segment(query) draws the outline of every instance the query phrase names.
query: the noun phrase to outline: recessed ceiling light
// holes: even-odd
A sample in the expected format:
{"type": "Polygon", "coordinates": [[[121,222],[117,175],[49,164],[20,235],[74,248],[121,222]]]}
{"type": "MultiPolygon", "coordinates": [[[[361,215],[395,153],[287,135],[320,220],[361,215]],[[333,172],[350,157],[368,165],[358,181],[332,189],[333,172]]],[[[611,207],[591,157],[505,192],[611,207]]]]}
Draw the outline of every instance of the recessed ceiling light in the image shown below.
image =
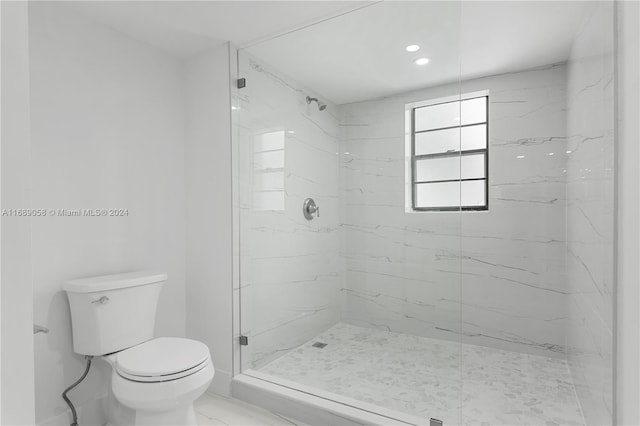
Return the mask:
{"type": "Polygon", "coordinates": [[[566,153],[566,154],[570,154],[572,151],[571,150],[567,150],[566,153]]]}
{"type": "Polygon", "coordinates": [[[519,155],[515,158],[522,159],[526,157],[523,155],[519,155]]]}
{"type": "Polygon", "coordinates": [[[429,63],[429,58],[428,58],[422,57],[424,58],[419,58],[414,61],[416,65],[425,65],[429,63]]]}
{"type": "Polygon", "coordinates": [[[554,154],[553,152],[550,152],[546,155],[551,156],[555,155],[554,154]]]}
{"type": "Polygon", "coordinates": [[[292,130],[288,130],[287,133],[289,134],[293,134],[296,132],[292,130]]]}
{"type": "Polygon", "coordinates": [[[407,52],[415,52],[419,50],[420,48],[420,46],[415,44],[411,44],[413,45],[409,45],[405,48],[407,52]]]}

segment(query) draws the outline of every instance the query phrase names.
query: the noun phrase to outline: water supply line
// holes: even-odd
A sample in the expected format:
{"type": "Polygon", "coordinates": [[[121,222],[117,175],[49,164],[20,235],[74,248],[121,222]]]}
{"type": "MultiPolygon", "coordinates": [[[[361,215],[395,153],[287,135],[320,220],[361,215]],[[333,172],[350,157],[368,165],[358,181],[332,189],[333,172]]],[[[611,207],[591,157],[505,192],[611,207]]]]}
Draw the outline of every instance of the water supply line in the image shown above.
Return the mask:
{"type": "Polygon", "coordinates": [[[70,426],[78,426],[77,420],[77,414],[74,406],[71,401],[67,396],[67,393],[81,383],[86,377],[90,369],[93,356],[89,355],[85,355],[86,362],[86,368],[84,372],[80,378],[74,383],[70,386],[62,393],[62,397],[67,404],[70,408],[73,416],[73,420],[70,426]]]}

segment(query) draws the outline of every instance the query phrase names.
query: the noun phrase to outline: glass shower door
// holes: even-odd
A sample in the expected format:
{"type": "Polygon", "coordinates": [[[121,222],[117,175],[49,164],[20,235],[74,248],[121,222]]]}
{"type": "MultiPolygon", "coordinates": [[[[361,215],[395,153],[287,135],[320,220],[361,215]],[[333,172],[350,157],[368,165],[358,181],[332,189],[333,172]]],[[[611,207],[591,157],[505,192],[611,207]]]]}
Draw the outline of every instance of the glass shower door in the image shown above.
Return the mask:
{"type": "Polygon", "coordinates": [[[305,96],[314,94],[299,87],[296,82],[264,62],[244,51],[239,51],[239,72],[248,83],[239,93],[239,158],[241,261],[242,332],[250,342],[242,348],[242,370],[258,369],[303,344],[335,323],[340,314],[339,295],[340,272],[338,133],[338,119],[333,115],[319,110],[317,103],[307,105],[305,96]],[[316,211],[303,213],[303,205],[307,199],[314,200],[316,211]]]}
{"type": "Polygon", "coordinates": [[[613,19],[611,2],[463,2],[462,21],[469,30],[462,33],[461,73],[470,76],[477,67],[477,33],[471,30],[478,14],[513,17],[510,26],[502,27],[502,37],[494,39],[490,49],[512,59],[511,71],[462,80],[462,94],[485,89],[488,95],[489,208],[484,212],[462,213],[462,336],[463,424],[611,424],[613,236],[613,64],[612,53],[613,19]],[[569,35],[551,45],[545,40],[549,33],[539,29],[559,25],[569,35]],[[515,46],[507,41],[526,32],[529,43],[545,47],[537,52],[525,45],[515,46]],[[550,24],[548,16],[555,16],[558,22],[550,24]],[[537,66],[528,65],[537,58],[537,66]]]}
{"type": "MultiPolygon", "coordinates": [[[[246,79],[246,86],[238,91],[238,155],[240,223],[241,332],[247,344],[241,347],[242,373],[411,424],[423,424],[433,417],[449,424],[460,424],[461,389],[460,370],[460,214],[458,201],[434,212],[414,209],[413,193],[429,186],[418,174],[417,165],[425,161],[414,153],[414,110],[420,103],[443,99],[459,101],[459,2],[381,2],[238,52],[239,76],[246,79]],[[436,74],[415,61],[426,54],[437,65],[436,74]],[[419,53],[405,50],[412,42],[422,45],[419,53]],[[354,89],[338,81],[353,78],[354,89]]],[[[460,150],[459,136],[448,139],[456,153],[460,150]]],[[[416,133],[438,129],[438,124],[431,123],[416,133]]],[[[447,119],[459,119],[459,107],[447,119]]]]}

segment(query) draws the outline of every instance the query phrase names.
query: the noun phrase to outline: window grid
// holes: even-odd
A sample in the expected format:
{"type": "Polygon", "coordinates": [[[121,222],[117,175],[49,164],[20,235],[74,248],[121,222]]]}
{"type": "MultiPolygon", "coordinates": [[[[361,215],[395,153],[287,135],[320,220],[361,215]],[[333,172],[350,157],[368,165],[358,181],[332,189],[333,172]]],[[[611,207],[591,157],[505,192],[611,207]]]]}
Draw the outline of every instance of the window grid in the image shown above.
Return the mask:
{"type": "MultiPolygon", "coordinates": [[[[488,210],[489,190],[489,169],[489,155],[488,151],[489,141],[489,99],[487,95],[486,95],[432,104],[427,106],[415,107],[411,107],[411,168],[412,180],[411,184],[412,194],[412,209],[415,211],[483,211],[488,210]],[[484,205],[463,206],[461,205],[451,206],[423,207],[416,206],[417,192],[416,188],[418,184],[429,183],[436,183],[457,182],[474,181],[485,180],[484,197],[484,205]],[[476,99],[479,98],[485,98],[485,120],[480,122],[424,130],[415,132],[415,113],[416,109],[456,102],[459,103],[466,100],[476,99]],[[486,139],[485,148],[481,149],[449,151],[426,154],[416,155],[415,138],[416,134],[452,129],[461,129],[465,127],[477,126],[485,123],[486,139]],[[465,178],[442,180],[416,181],[417,160],[423,159],[434,158],[460,157],[472,154],[484,154],[484,178],[465,178]]],[[[462,196],[462,188],[460,188],[460,205],[462,196]]],[[[460,172],[462,177],[462,168],[460,172]]]]}

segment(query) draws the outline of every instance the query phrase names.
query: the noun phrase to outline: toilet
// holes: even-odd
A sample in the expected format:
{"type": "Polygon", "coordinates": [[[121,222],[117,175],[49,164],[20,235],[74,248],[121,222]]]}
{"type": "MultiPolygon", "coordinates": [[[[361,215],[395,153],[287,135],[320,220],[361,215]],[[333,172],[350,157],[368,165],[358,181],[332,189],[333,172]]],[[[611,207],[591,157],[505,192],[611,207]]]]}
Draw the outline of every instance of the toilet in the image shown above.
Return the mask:
{"type": "Polygon", "coordinates": [[[99,357],[111,366],[107,418],[110,425],[197,425],[193,402],[205,392],[212,380],[215,372],[208,347],[201,342],[189,339],[173,337],[154,337],[155,316],[160,292],[168,277],[165,273],[134,272],[123,274],[94,277],[68,281],[63,284],[69,300],[71,313],[74,353],[99,357]]]}

